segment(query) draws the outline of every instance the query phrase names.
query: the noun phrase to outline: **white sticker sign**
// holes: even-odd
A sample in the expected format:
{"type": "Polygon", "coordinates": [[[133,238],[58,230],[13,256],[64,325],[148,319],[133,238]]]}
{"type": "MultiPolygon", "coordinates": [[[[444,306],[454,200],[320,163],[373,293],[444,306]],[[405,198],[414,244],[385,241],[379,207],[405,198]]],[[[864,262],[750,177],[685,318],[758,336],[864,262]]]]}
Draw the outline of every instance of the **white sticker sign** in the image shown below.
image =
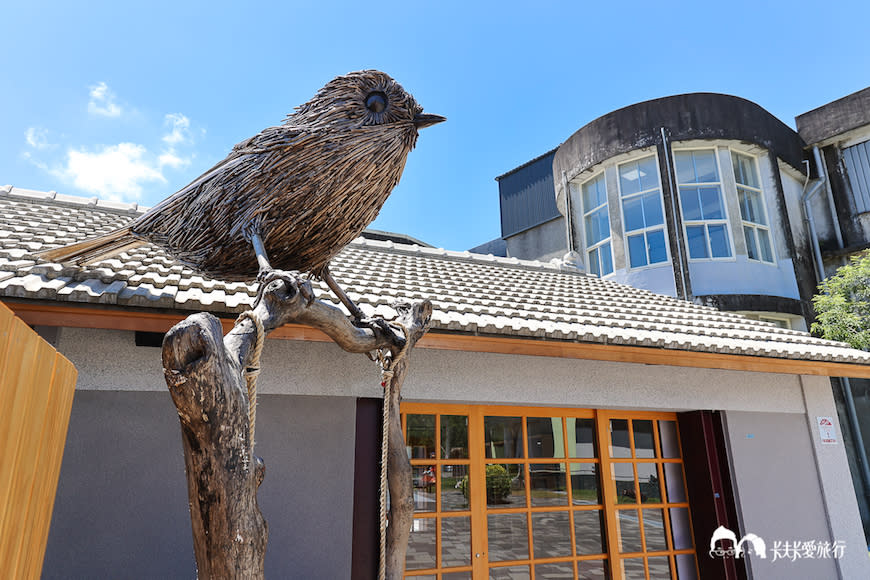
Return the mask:
{"type": "Polygon", "coordinates": [[[821,443],[826,444],[833,445],[838,443],[836,431],[832,417],[817,417],[817,421],[820,435],[821,443]]]}

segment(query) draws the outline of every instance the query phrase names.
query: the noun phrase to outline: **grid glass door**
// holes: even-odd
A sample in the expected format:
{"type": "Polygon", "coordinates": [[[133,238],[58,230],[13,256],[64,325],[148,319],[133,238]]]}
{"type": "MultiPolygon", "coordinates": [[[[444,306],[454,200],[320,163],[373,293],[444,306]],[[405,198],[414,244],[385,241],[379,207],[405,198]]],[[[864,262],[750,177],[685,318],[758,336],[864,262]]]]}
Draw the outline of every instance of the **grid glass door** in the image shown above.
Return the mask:
{"type": "Polygon", "coordinates": [[[415,515],[406,563],[406,578],[439,580],[619,578],[653,580],[660,578],[692,579],[697,577],[675,418],[673,414],[609,414],[593,410],[405,404],[402,408],[407,450],[412,463],[415,515]]]}

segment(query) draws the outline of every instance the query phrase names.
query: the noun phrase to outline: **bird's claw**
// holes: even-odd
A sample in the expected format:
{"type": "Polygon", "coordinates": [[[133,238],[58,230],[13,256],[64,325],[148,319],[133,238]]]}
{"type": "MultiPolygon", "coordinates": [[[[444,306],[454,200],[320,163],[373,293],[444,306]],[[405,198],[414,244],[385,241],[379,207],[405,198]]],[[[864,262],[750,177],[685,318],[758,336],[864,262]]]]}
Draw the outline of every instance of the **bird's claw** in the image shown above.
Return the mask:
{"type": "Polygon", "coordinates": [[[306,305],[309,305],[316,299],[309,280],[297,271],[273,270],[260,270],[257,276],[256,280],[259,286],[254,304],[254,308],[259,304],[266,290],[272,282],[279,281],[285,282],[288,286],[296,289],[306,301],[306,305]]]}
{"type": "Polygon", "coordinates": [[[406,339],[395,327],[391,325],[385,319],[377,317],[373,318],[369,317],[357,318],[353,319],[353,324],[359,328],[368,328],[377,333],[379,332],[384,335],[390,338],[390,342],[398,348],[404,347],[406,339]]]}

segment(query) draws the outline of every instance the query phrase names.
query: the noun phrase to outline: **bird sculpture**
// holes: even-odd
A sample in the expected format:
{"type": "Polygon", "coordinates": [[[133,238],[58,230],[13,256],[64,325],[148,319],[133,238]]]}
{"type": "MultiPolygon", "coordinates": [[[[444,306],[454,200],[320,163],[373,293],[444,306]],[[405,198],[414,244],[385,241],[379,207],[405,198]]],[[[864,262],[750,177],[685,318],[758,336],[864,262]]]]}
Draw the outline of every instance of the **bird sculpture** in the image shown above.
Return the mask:
{"type": "Polygon", "coordinates": [[[414,148],[420,129],[446,120],[441,115],[425,114],[414,98],[386,73],[367,69],[334,78],[278,126],[270,127],[236,145],[227,157],[189,184],[149,210],[127,226],[89,240],[41,252],[39,256],[50,261],[88,265],[148,243],[159,246],[178,261],[207,276],[228,281],[260,280],[262,286],[279,272],[299,272],[323,279],[358,320],[363,315],[329,275],[329,261],[372,222],[400,178],[409,152],[414,148]]]}

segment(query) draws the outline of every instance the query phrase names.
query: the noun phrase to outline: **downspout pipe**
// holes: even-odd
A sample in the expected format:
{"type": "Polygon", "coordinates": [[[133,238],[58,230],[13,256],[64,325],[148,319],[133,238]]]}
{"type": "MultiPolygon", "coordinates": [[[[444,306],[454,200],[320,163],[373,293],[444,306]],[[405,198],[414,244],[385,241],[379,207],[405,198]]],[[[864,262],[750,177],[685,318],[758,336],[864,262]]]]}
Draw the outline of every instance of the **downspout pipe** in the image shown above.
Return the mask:
{"type": "MultiPolygon", "coordinates": [[[[660,127],[663,148],[667,170],[667,176],[671,196],[672,208],[672,217],[675,229],[679,230],[678,222],[677,218],[678,196],[675,190],[670,157],[669,144],[667,138],[665,127],[660,127]]],[[[686,277],[686,263],[683,259],[683,251],[680,233],[675,230],[674,235],[677,241],[677,246],[680,274],[680,280],[682,284],[682,298],[688,301],[688,287],[686,277]]]]}
{"type": "Polygon", "coordinates": [[[817,146],[812,149],[818,173],[823,179],[823,185],[825,189],[827,200],[836,238],[838,243],[838,247],[842,249],[844,245],[841,229],[833,197],[832,189],[830,185],[830,181],[826,166],[823,162],[819,148],[817,146]]]}
{"type": "MultiPolygon", "coordinates": [[[[819,177],[810,187],[810,176],[809,163],[807,160],[807,178],[804,185],[801,197],[802,206],[804,211],[804,219],[808,226],[814,258],[814,262],[817,280],[824,280],[825,274],[814,217],[809,204],[811,200],[819,191],[825,182],[825,174],[819,171],[819,177]]],[[[820,156],[818,151],[818,147],[814,147],[814,154],[818,165],[820,162],[820,156]]]]}

